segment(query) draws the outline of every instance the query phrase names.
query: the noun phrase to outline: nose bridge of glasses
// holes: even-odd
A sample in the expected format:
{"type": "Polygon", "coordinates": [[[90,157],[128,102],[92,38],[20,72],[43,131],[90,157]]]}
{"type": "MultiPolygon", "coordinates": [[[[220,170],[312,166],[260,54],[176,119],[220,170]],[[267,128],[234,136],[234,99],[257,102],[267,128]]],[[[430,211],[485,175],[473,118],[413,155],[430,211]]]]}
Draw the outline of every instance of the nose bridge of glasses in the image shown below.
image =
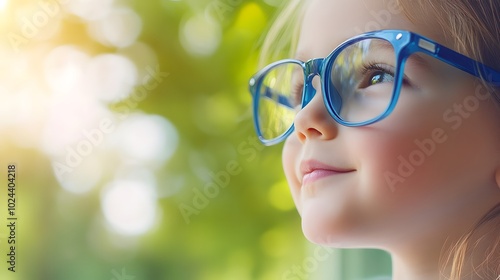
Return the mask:
{"type": "Polygon", "coordinates": [[[317,59],[312,59],[306,62],[304,66],[305,72],[305,80],[304,97],[303,106],[301,107],[305,107],[312,99],[314,97],[317,90],[314,86],[313,84],[313,80],[316,76],[320,76],[323,64],[323,58],[315,58],[317,59]]]}
{"type": "Polygon", "coordinates": [[[317,59],[312,59],[306,62],[305,63],[304,67],[305,69],[305,73],[307,78],[311,77],[311,81],[313,77],[320,74],[320,73],[322,69],[323,61],[325,59],[321,58],[315,58],[317,59]]]}

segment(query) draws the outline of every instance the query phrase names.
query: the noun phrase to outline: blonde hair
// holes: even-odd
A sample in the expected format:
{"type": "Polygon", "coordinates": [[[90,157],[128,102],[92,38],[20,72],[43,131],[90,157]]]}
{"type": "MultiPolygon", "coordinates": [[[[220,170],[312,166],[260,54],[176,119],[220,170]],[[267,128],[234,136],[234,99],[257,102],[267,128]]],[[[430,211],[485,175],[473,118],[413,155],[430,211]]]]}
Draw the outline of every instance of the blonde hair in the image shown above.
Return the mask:
{"type": "MultiPolygon", "coordinates": [[[[471,273],[474,273],[476,277],[481,277],[481,279],[489,279],[496,280],[500,275],[500,202],[480,219],[475,226],[460,239],[447,253],[441,261],[443,269],[447,266],[450,265],[451,270],[445,279],[458,280],[466,278],[463,271],[466,265],[471,267],[471,273]],[[471,256],[478,247],[487,247],[484,253],[485,257],[477,266],[473,266],[471,256]],[[481,236],[476,235],[481,228],[486,232],[481,236]],[[483,244],[485,240],[494,240],[493,244],[483,244]]],[[[440,274],[446,274],[443,270],[440,274]]],[[[467,275],[468,278],[473,275],[467,275]]]]}
{"type": "MultiPolygon", "coordinates": [[[[452,42],[454,50],[473,58],[495,69],[500,70],[500,13],[500,0],[397,0],[410,20],[417,21],[420,15],[428,15],[431,10],[445,32],[448,40],[452,42]]],[[[445,254],[442,260],[443,269],[451,263],[451,270],[444,279],[460,280],[465,277],[463,272],[465,265],[472,265],[469,258],[476,248],[480,246],[485,237],[491,237],[495,242],[488,247],[485,253],[485,259],[477,266],[472,268],[472,272],[483,279],[496,279],[500,274],[500,203],[493,208],[445,254]],[[479,230],[486,227],[490,228],[484,236],[477,237],[479,230]]],[[[303,6],[306,1],[302,0],[289,0],[268,32],[263,42],[259,64],[262,66],[272,61],[294,55],[298,40],[301,19],[304,11],[303,6]]],[[[499,88],[493,88],[490,84],[489,89],[499,102],[499,88]]]]}
{"type": "Polygon", "coordinates": [[[259,66],[262,67],[272,62],[280,59],[289,58],[294,55],[297,46],[300,29],[300,24],[304,9],[301,9],[306,1],[298,0],[292,0],[288,1],[284,1],[285,6],[282,7],[281,11],[274,20],[262,43],[262,48],[260,53],[259,66]]]}
{"type": "Polygon", "coordinates": [[[498,53],[500,49],[500,1],[496,0],[420,0],[416,1],[404,0],[398,0],[399,4],[403,7],[406,15],[411,19],[415,21],[418,16],[427,14],[431,12],[443,29],[447,31],[443,33],[453,42],[455,50],[484,63],[498,70],[500,67],[500,57],[498,53]]]}
{"type": "MultiPolygon", "coordinates": [[[[434,17],[444,31],[447,40],[451,41],[453,45],[453,49],[459,52],[477,60],[495,69],[500,71],[500,57],[498,53],[500,50],[500,1],[494,0],[397,0],[402,7],[406,15],[410,20],[419,21],[419,17],[423,15],[428,17],[429,11],[434,17]]],[[[489,90],[500,105],[500,87],[485,83],[485,87],[489,90]]]]}

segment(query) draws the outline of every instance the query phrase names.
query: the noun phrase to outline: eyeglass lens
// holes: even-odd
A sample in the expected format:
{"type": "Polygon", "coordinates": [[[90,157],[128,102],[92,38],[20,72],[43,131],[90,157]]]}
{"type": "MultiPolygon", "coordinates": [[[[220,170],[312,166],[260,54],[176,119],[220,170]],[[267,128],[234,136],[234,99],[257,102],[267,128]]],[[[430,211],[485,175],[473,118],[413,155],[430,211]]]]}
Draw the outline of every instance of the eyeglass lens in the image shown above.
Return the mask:
{"type": "MultiPolygon", "coordinates": [[[[382,39],[371,38],[354,42],[346,46],[330,59],[324,60],[327,64],[325,73],[329,77],[322,77],[327,105],[344,121],[352,123],[357,123],[371,120],[380,116],[387,110],[391,102],[395,84],[394,80],[396,68],[396,59],[394,49],[391,43],[382,39]]],[[[304,79],[304,72],[302,66],[298,63],[290,62],[275,66],[266,73],[258,90],[258,111],[257,116],[259,128],[264,139],[272,140],[281,136],[292,126],[297,112],[301,110],[304,79]]]]}

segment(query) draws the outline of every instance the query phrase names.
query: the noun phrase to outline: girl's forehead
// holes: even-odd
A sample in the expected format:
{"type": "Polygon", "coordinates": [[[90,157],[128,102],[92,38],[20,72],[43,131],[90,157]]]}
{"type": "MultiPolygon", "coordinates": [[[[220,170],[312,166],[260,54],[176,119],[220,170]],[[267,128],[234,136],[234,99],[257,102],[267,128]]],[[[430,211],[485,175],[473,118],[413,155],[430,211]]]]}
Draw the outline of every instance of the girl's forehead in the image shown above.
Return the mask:
{"type": "Polygon", "coordinates": [[[439,26],[433,17],[429,16],[428,20],[419,15],[417,18],[418,22],[414,22],[410,21],[397,2],[397,0],[311,0],[306,4],[301,26],[301,32],[298,45],[298,55],[304,60],[315,57],[323,57],[327,55],[337,46],[344,41],[356,35],[371,31],[385,29],[400,29],[412,31],[428,37],[446,45],[444,35],[437,26],[439,26]]]}

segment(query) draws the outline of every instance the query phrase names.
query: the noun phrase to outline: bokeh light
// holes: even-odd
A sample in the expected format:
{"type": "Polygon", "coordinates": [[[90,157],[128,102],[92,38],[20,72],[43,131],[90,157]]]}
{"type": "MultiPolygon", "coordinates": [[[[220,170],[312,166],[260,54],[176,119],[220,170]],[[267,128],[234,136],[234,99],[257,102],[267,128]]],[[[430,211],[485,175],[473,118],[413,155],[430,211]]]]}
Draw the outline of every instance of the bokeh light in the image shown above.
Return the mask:
{"type": "Polygon", "coordinates": [[[137,81],[137,85],[143,85],[149,83],[153,78],[150,73],[153,66],[159,65],[158,57],[154,50],[148,45],[143,42],[135,42],[129,46],[118,50],[117,54],[121,55],[127,58],[134,63],[136,67],[138,80],[137,81]]]}
{"type": "Polygon", "coordinates": [[[50,87],[52,94],[72,94],[84,85],[85,72],[91,56],[89,55],[77,47],[69,45],[65,45],[54,48],[45,58],[44,67],[45,81],[50,87]]]}
{"type": "Polygon", "coordinates": [[[180,40],[186,50],[193,55],[199,55],[206,56],[214,53],[219,45],[221,40],[221,27],[217,22],[210,20],[202,14],[197,14],[190,17],[180,25],[180,40]]]}
{"type": "Polygon", "coordinates": [[[52,162],[52,166],[58,182],[63,189],[73,194],[81,195],[87,193],[95,188],[101,179],[105,169],[103,165],[104,163],[98,155],[95,153],[90,156],[83,159],[79,165],[73,168],[68,166],[68,170],[58,170],[58,168],[64,168],[58,164],[66,164],[65,158],[61,158],[61,160],[52,162]]]}
{"type": "Polygon", "coordinates": [[[129,159],[137,160],[141,162],[155,164],[163,163],[171,157],[175,152],[177,148],[179,140],[178,134],[174,126],[167,120],[160,116],[145,115],[137,113],[129,116],[122,122],[116,132],[110,137],[113,137],[113,144],[124,158],[129,159]]]}
{"type": "Polygon", "coordinates": [[[271,204],[277,209],[284,211],[288,211],[293,210],[295,206],[290,194],[289,191],[288,185],[286,181],[278,182],[271,187],[268,192],[268,198],[271,204]]]}
{"type": "MultiPolygon", "coordinates": [[[[85,20],[89,21],[93,21],[101,19],[109,14],[111,9],[112,9],[114,0],[71,0],[67,1],[64,1],[64,6],[65,6],[66,10],[80,17],[85,20]]],[[[63,2],[63,1],[59,0],[57,1],[63,2]]]]}
{"type": "Polygon", "coordinates": [[[97,99],[109,103],[116,102],[126,98],[132,93],[132,89],[136,85],[138,78],[136,67],[129,59],[120,55],[112,54],[105,54],[94,57],[90,60],[86,69],[86,82],[88,93],[95,95],[97,99]]]}
{"type": "Polygon", "coordinates": [[[133,10],[127,7],[115,7],[107,14],[103,18],[89,22],[89,28],[88,30],[91,37],[102,44],[108,46],[121,48],[126,47],[134,43],[142,30],[142,20],[133,10]]]}
{"type": "Polygon", "coordinates": [[[157,195],[156,197],[154,182],[149,181],[123,180],[118,179],[112,182],[103,189],[101,202],[104,216],[111,227],[118,233],[125,235],[138,235],[143,234],[153,227],[156,220],[157,210],[157,195]]]}
{"type": "Polygon", "coordinates": [[[101,130],[102,123],[113,118],[109,110],[89,95],[74,94],[76,95],[67,95],[54,98],[49,106],[49,113],[41,140],[41,146],[43,151],[49,155],[56,156],[68,155],[68,150],[77,149],[77,146],[85,142],[95,142],[92,147],[99,147],[101,143],[105,140],[105,131],[101,130]],[[93,136],[96,134],[100,136],[93,136]],[[96,140],[89,139],[96,138],[96,140]]]}

